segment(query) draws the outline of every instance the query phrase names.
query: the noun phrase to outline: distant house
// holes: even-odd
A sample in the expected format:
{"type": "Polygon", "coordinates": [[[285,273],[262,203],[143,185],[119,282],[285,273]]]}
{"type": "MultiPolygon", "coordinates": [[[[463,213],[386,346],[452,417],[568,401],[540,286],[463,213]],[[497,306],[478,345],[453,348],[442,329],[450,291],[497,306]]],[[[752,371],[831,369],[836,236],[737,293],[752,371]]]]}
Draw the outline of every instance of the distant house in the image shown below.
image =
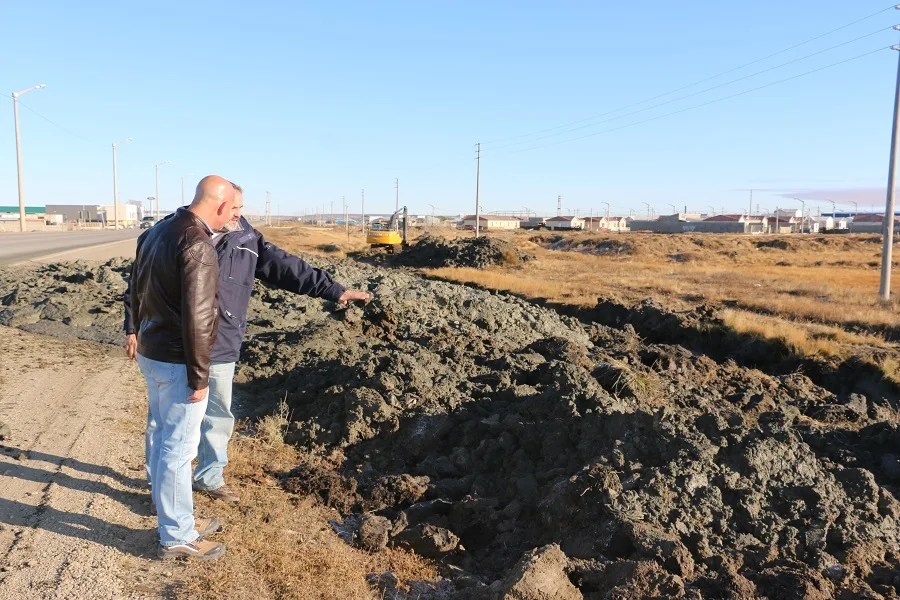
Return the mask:
{"type": "Polygon", "coordinates": [[[694,213],[680,213],[678,214],[661,216],[655,219],[634,219],[630,217],[625,219],[629,231],[645,231],[657,233],[675,233],[692,232],[697,231],[697,223],[702,221],[702,216],[694,213]]]}
{"type": "Polygon", "coordinates": [[[817,216],[815,217],[808,217],[806,224],[806,230],[810,233],[823,233],[834,229],[834,218],[830,216],[817,216]]]}
{"type": "Polygon", "coordinates": [[[590,217],[584,218],[584,229],[591,231],[600,231],[618,233],[628,231],[629,227],[628,219],[624,217],[590,217]]]}
{"type": "Polygon", "coordinates": [[[556,216],[546,220],[546,227],[552,230],[581,230],[585,228],[585,219],[575,216],[556,216]]]}
{"type": "Polygon", "coordinates": [[[533,230],[540,229],[544,228],[546,225],[547,217],[534,216],[526,219],[520,219],[520,227],[524,229],[529,229],[533,230]]]}
{"type": "MultiPolygon", "coordinates": [[[[520,228],[520,219],[517,217],[497,215],[480,215],[479,222],[479,230],[507,230],[520,228]]],[[[463,217],[463,225],[467,228],[475,229],[476,217],[473,215],[468,215],[463,217]]]]}
{"type": "MultiPolygon", "coordinates": [[[[854,233],[883,233],[884,214],[861,214],[853,218],[850,228],[854,233]]],[[[894,216],[894,227],[895,233],[900,227],[900,218],[894,216]]]]}
{"type": "Polygon", "coordinates": [[[695,231],[700,232],[723,233],[742,233],[759,234],[768,232],[770,218],[763,216],[759,216],[735,214],[723,214],[709,217],[696,224],[695,231]]]}

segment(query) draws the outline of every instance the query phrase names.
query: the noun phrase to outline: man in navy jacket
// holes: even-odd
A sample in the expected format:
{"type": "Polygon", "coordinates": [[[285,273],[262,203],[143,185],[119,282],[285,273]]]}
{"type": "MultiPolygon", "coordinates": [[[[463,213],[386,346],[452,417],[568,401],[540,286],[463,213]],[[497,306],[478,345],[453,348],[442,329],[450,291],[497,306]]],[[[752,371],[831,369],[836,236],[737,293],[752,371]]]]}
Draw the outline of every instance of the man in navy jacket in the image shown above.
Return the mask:
{"type": "MultiPolygon", "coordinates": [[[[233,375],[247,325],[247,308],[256,278],[280,289],[345,304],[350,301],[369,299],[369,293],[347,290],[327,272],[317,268],[269,243],[241,215],[240,209],[244,202],[241,187],[234,184],[236,216],[221,230],[213,235],[219,262],[219,320],[218,335],[210,355],[209,402],[201,427],[201,439],[198,451],[198,462],[193,481],[194,488],[205,492],[212,497],[236,503],[240,500],[237,493],[225,483],[223,471],[227,463],[227,446],[233,432],[234,418],[231,409],[233,375]]],[[[134,359],[137,345],[136,332],[130,308],[131,279],[124,296],[125,311],[126,355],[134,359]]],[[[146,454],[150,456],[151,434],[156,425],[149,417],[145,444],[146,454]]]]}

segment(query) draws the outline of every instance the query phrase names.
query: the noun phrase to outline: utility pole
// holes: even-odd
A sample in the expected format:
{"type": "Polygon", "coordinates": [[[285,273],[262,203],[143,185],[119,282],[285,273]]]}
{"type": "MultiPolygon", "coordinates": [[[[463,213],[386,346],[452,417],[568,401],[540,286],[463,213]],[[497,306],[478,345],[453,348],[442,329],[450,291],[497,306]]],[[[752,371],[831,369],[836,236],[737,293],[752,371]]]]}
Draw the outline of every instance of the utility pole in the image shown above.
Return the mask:
{"type": "Polygon", "coordinates": [[[367,230],[367,224],[365,216],[365,191],[366,190],[362,189],[361,194],[361,213],[363,234],[365,235],[367,230]]]}
{"type": "Polygon", "coordinates": [[[601,203],[606,206],[606,210],[605,214],[608,223],[610,216],[610,203],[606,202],[601,203]]]}
{"type": "Polygon", "coordinates": [[[25,209],[23,187],[22,166],[20,136],[18,114],[18,98],[26,93],[46,87],[43,83],[19,92],[12,92],[14,115],[15,130],[17,165],[18,191],[19,201],[20,223],[20,231],[25,232],[26,228],[25,209]]]}
{"type": "Polygon", "coordinates": [[[677,215],[678,211],[677,212],[677,208],[674,204],[670,204],[668,205],[672,208],[674,216],[675,215],[677,215]]]}
{"type": "Polygon", "coordinates": [[[395,177],[395,211],[399,211],[399,179],[395,177]]]}
{"type": "Polygon", "coordinates": [[[118,144],[124,143],[134,139],[130,137],[126,139],[112,144],[113,160],[113,173],[114,195],[114,225],[116,230],[118,230],[119,223],[118,202],[117,179],[117,171],[116,148],[118,144]]]}
{"type": "Polygon", "coordinates": [[[806,212],[805,211],[805,200],[795,199],[801,201],[801,227],[800,234],[804,233],[805,229],[806,212]]]}
{"type": "Polygon", "coordinates": [[[475,237],[479,238],[480,222],[480,148],[481,144],[479,142],[476,146],[476,159],[477,163],[476,180],[476,201],[475,224],[475,237]]]}
{"type": "Polygon", "coordinates": [[[775,225],[775,229],[774,233],[778,234],[779,232],[779,208],[780,207],[776,206],[775,213],[775,221],[776,221],[775,225]]]}
{"type": "Polygon", "coordinates": [[[644,203],[647,208],[647,213],[648,219],[650,218],[651,214],[651,207],[650,203],[644,202],[644,203]]]}
{"type": "Polygon", "coordinates": [[[266,194],[265,220],[265,225],[267,226],[271,225],[271,203],[270,192],[267,191],[266,194]]]}
{"type": "Polygon", "coordinates": [[[159,222],[160,220],[160,206],[159,183],[159,179],[158,175],[160,166],[170,163],[171,161],[167,160],[160,163],[155,163],[156,179],[156,205],[157,203],[156,212],[156,221],[159,222]]]}
{"type": "MultiPolygon", "coordinates": [[[[893,241],[895,202],[895,182],[897,163],[898,145],[900,141],[898,137],[898,129],[900,129],[900,59],[898,59],[898,68],[895,95],[894,112],[887,193],[885,214],[883,220],[883,242],[882,263],[879,296],[883,302],[889,302],[891,289],[892,249],[893,241]]],[[[900,46],[892,46],[894,50],[900,51],[900,46]]],[[[900,28],[895,25],[895,30],[900,28]]]]}
{"type": "Polygon", "coordinates": [[[750,189],[750,195],[748,211],[748,217],[752,216],[753,196],[754,189],[750,189]]]}
{"type": "Polygon", "coordinates": [[[711,210],[711,216],[715,216],[715,210],[714,206],[710,205],[708,206],[711,210]]]}
{"type": "Polygon", "coordinates": [[[558,195],[557,212],[557,216],[561,216],[562,211],[561,196],[562,195],[558,195]]]}
{"type": "Polygon", "coordinates": [[[428,206],[430,206],[432,210],[432,217],[431,226],[434,227],[435,221],[435,206],[431,204],[428,204],[428,206]]]}

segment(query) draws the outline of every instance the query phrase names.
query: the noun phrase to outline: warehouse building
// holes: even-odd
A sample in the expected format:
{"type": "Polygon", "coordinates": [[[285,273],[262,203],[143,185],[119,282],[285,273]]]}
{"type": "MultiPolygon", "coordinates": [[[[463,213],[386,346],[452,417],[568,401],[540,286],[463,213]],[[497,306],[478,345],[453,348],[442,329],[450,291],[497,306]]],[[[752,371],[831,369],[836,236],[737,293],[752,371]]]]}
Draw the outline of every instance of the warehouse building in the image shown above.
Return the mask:
{"type": "MultiPolygon", "coordinates": [[[[519,217],[498,215],[481,215],[479,219],[479,230],[511,230],[520,228],[520,221],[519,217]]],[[[468,215],[463,217],[463,224],[466,229],[475,229],[476,217],[473,215],[468,215]]]]}

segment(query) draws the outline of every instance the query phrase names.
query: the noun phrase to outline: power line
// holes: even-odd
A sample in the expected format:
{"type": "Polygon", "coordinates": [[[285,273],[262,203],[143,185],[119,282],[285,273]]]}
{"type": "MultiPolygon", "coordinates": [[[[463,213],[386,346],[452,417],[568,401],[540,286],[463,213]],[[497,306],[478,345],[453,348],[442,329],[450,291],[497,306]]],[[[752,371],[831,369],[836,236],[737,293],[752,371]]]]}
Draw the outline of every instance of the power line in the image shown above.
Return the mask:
{"type": "Polygon", "coordinates": [[[503,148],[532,143],[542,140],[593,127],[665,106],[746,80],[808,59],[830,51],[873,36],[888,30],[895,29],[892,27],[886,27],[854,39],[772,67],[735,79],[682,96],[607,119],[593,123],[560,131],[536,138],[515,142],[494,147],[493,150],[498,150],[503,148]]]}
{"type": "Polygon", "coordinates": [[[895,8],[899,5],[893,5],[809,39],[763,57],[678,88],[613,110],[582,119],[538,131],[490,141],[484,144],[488,145],[528,137],[576,125],[638,106],[685,90],[764,61],[808,44],[853,26],[895,8]]]}
{"type": "Polygon", "coordinates": [[[47,122],[69,134],[77,138],[89,143],[99,143],[95,141],[85,138],[82,136],[73,132],[59,124],[46,117],[38,112],[32,108],[26,105],[19,100],[18,105],[28,110],[47,122]]]}
{"type": "Polygon", "coordinates": [[[773,82],[754,88],[681,109],[635,122],[572,138],[557,141],[541,145],[498,154],[499,156],[510,155],[519,153],[553,146],[583,139],[628,128],[711,105],[784,83],[857,60],[875,54],[891,47],[884,47],[838,62],[834,63],[787,78],[773,82]]]}

